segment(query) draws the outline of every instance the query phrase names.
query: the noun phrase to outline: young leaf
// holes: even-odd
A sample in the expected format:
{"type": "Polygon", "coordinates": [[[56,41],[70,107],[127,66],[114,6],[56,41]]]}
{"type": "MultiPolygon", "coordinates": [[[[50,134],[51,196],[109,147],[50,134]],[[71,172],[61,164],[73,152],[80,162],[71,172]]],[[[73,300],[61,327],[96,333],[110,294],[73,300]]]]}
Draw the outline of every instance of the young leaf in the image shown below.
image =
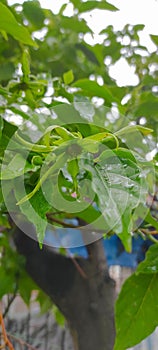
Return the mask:
{"type": "Polygon", "coordinates": [[[70,70],[69,71],[63,74],[64,83],[67,85],[71,84],[73,82],[74,78],[73,72],[74,71],[70,70]]]}

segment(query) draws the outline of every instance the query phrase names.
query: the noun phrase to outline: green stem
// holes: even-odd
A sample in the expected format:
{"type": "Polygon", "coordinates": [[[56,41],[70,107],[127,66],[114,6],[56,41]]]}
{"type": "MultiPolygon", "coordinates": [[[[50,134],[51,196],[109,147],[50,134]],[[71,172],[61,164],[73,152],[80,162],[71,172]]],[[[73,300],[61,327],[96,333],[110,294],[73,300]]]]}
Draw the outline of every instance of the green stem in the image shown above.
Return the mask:
{"type": "Polygon", "coordinates": [[[44,145],[33,144],[27,141],[22,138],[21,138],[17,132],[16,130],[15,134],[15,138],[23,145],[29,150],[40,153],[44,153],[45,152],[47,153],[55,150],[58,147],[52,146],[52,147],[50,146],[48,147],[44,145]]]}

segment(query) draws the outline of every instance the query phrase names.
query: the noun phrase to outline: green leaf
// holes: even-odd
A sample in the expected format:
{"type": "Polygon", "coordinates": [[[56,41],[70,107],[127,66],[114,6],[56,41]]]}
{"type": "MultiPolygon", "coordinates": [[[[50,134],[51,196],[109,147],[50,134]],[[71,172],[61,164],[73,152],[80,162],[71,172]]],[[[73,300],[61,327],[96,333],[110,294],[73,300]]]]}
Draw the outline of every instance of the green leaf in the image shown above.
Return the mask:
{"type": "Polygon", "coordinates": [[[139,273],[146,274],[153,274],[158,273],[158,245],[156,244],[155,244],[151,246],[147,252],[146,259],[138,265],[136,272],[136,274],[141,274],[139,273]]]}
{"type": "MultiPolygon", "coordinates": [[[[47,222],[46,213],[50,210],[51,206],[50,205],[46,200],[41,189],[39,189],[30,200],[22,204],[20,204],[20,209],[23,214],[27,217],[30,222],[34,224],[36,231],[37,236],[40,246],[42,246],[43,240],[45,236],[45,232],[47,227],[47,222]]],[[[21,198],[23,192],[21,180],[20,182],[16,185],[14,190],[17,201],[19,201],[21,198]]],[[[31,191],[29,187],[27,187],[27,191],[31,191]]]]}
{"type": "Polygon", "coordinates": [[[23,80],[26,84],[27,83],[29,82],[30,66],[30,58],[29,53],[27,49],[26,48],[23,52],[22,59],[22,66],[23,76],[23,80]]]}
{"type": "MultiPolygon", "coordinates": [[[[117,150],[107,150],[101,153],[97,160],[98,170],[99,173],[104,180],[108,188],[109,196],[105,193],[103,201],[102,206],[104,206],[104,215],[105,221],[107,216],[108,220],[112,227],[114,232],[119,236],[128,253],[131,249],[132,213],[134,208],[136,208],[140,202],[144,204],[147,193],[148,192],[146,184],[144,180],[142,180],[141,173],[141,169],[136,162],[135,158],[132,152],[128,150],[118,148],[117,150]],[[110,201],[110,195],[113,201],[110,201]],[[113,205],[114,201],[115,205],[113,205]]],[[[99,175],[98,178],[98,188],[94,191],[97,193],[99,202],[103,192],[102,184],[99,184],[99,175]]]]}
{"type": "Polygon", "coordinates": [[[151,39],[154,43],[157,47],[158,45],[158,35],[150,35],[151,39]]]}
{"type": "MultiPolygon", "coordinates": [[[[93,53],[93,48],[89,45],[85,43],[84,44],[82,43],[77,43],[75,46],[77,49],[82,51],[88,60],[99,66],[99,62],[94,52],[93,53]]],[[[97,50],[96,51],[97,53],[97,50]]]]}
{"type": "Polygon", "coordinates": [[[27,172],[32,171],[37,169],[38,168],[33,165],[35,164],[31,164],[24,158],[23,158],[21,154],[16,154],[6,166],[3,165],[2,168],[0,176],[1,181],[2,180],[8,180],[18,177],[27,172]]]}
{"type": "Polygon", "coordinates": [[[118,233],[118,235],[122,242],[124,246],[126,251],[129,253],[132,251],[132,239],[131,230],[132,232],[131,223],[131,216],[132,218],[131,210],[130,206],[127,205],[127,207],[123,213],[121,217],[122,225],[122,232],[120,233],[118,233]]]}
{"type": "Polygon", "coordinates": [[[0,226],[3,227],[7,228],[11,228],[10,224],[8,220],[8,216],[5,214],[0,213],[0,226]]]}
{"type": "Polygon", "coordinates": [[[50,298],[41,290],[39,290],[36,300],[40,305],[40,313],[42,314],[46,314],[47,312],[51,310],[52,306],[52,302],[50,298]]]}
{"type": "MultiPolygon", "coordinates": [[[[65,141],[74,139],[76,138],[73,133],[69,132],[66,128],[58,126],[54,126],[53,129],[55,129],[55,130],[59,136],[65,140],[65,141]]],[[[52,130],[52,127],[51,128],[52,130]]]]}
{"type": "Polygon", "coordinates": [[[81,160],[81,169],[83,166],[83,169],[87,170],[91,175],[92,179],[91,180],[91,185],[93,190],[97,195],[99,204],[99,208],[106,222],[106,224],[105,231],[114,227],[116,223],[116,222],[120,221],[120,214],[118,210],[117,205],[114,199],[110,190],[109,181],[109,177],[105,174],[102,171],[101,167],[96,165],[94,168],[94,166],[90,161],[86,160],[81,160]]]}
{"type": "Polygon", "coordinates": [[[78,18],[74,16],[75,17],[70,17],[62,16],[61,25],[62,28],[67,29],[67,30],[73,32],[71,31],[78,33],[85,33],[92,32],[92,31],[87,25],[85,20],[83,19],[78,20],[78,18]]]}
{"type": "Polygon", "coordinates": [[[7,81],[12,78],[12,76],[15,70],[14,64],[11,62],[3,62],[5,63],[1,63],[0,68],[0,80],[1,82],[6,81],[7,81]]]}
{"type": "Polygon", "coordinates": [[[74,180],[75,178],[76,180],[76,176],[77,176],[79,172],[79,168],[77,159],[73,159],[69,161],[67,166],[68,170],[68,171],[74,180]]]}
{"type": "Polygon", "coordinates": [[[53,305],[53,313],[55,317],[55,319],[58,325],[62,326],[62,328],[65,324],[65,319],[63,315],[60,311],[56,305],[53,305]]]}
{"type": "Polygon", "coordinates": [[[74,186],[74,190],[77,191],[78,184],[77,183],[77,176],[79,172],[78,160],[77,159],[73,159],[69,161],[67,165],[67,168],[69,173],[72,177],[74,186]]]}
{"type": "Polygon", "coordinates": [[[39,1],[33,0],[35,1],[27,1],[23,3],[23,10],[24,14],[28,20],[28,21],[32,23],[35,28],[40,29],[43,25],[44,20],[45,18],[43,10],[41,9],[39,1]]]}
{"type": "Polygon", "coordinates": [[[63,74],[64,83],[67,85],[71,84],[73,82],[74,78],[73,71],[71,70],[68,71],[63,74]]]}
{"type": "Polygon", "coordinates": [[[18,287],[20,295],[28,307],[31,301],[32,291],[34,291],[38,288],[37,287],[35,283],[28,275],[24,270],[18,280],[18,287]]]}
{"type": "Polygon", "coordinates": [[[127,126],[121,129],[116,132],[115,133],[116,136],[119,136],[126,135],[133,132],[140,132],[145,136],[150,134],[154,131],[153,130],[139,125],[130,125],[128,126],[127,126]]]}
{"type": "Polygon", "coordinates": [[[6,271],[1,265],[0,268],[0,301],[5,294],[13,293],[15,289],[15,277],[13,273],[6,273],[6,271]]]}
{"type": "Polygon", "coordinates": [[[0,115],[0,140],[2,136],[2,135],[3,125],[4,127],[3,119],[0,115]]]}
{"type": "Polygon", "coordinates": [[[102,141],[108,137],[110,136],[112,138],[114,137],[113,134],[106,132],[101,132],[103,133],[99,133],[91,135],[87,137],[86,136],[86,141],[87,139],[97,141],[102,141]]]}
{"type": "Polygon", "coordinates": [[[79,12],[80,13],[90,11],[94,9],[100,9],[112,11],[118,11],[118,8],[117,8],[113,5],[105,1],[89,1],[91,0],[84,2],[78,6],[79,12]]]}
{"type": "Polygon", "coordinates": [[[37,45],[32,39],[27,29],[28,28],[26,28],[17,22],[13,14],[9,9],[8,7],[1,3],[0,4],[0,30],[6,31],[7,33],[11,35],[17,40],[27,45],[36,46],[37,48],[37,45]]]}
{"type": "MultiPolygon", "coordinates": [[[[158,231],[158,221],[152,216],[150,212],[148,212],[147,217],[146,215],[145,221],[156,228],[158,231]]],[[[152,235],[152,230],[151,233],[152,235]]]]}
{"type": "Polygon", "coordinates": [[[107,105],[111,104],[111,102],[113,102],[117,101],[117,98],[112,95],[109,89],[105,86],[101,86],[95,81],[94,81],[87,79],[81,79],[74,83],[73,86],[76,87],[80,88],[85,95],[88,96],[92,97],[95,96],[100,97],[104,99],[107,105]]]}
{"type": "Polygon", "coordinates": [[[14,113],[21,116],[22,118],[28,120],[29,119],[29,115],[24,112],[19,108],[22,106],[16,105],[12,106],[10,106],[10,110],[14,113]]]}
{"type": "Polygon", "coordinates": [[[131,150],[125,148],[119,147],[118,149],[114,150],[113,151],[116,156],[125,161],[126,160],[130,160],[135,163],[137,162],[135,157],[131,150]]]}
{"type": "Polygon", "coordinates": [[[143,24],[137,24],[139,25],[134,25],[134,28],[133,28],[135,32],[142,31],[144,29],[145,25],[143,24]]]}
{"type": "Polygon", "coordinates": [[[129,278],[127,279],[123,286],[116,303],[116,314],[115,318],[116,322],[116,340],[114,350],[125,350],[128,348],[132,347],[140,342],[150,334],[152,333],[158,324],[158,292],[157,294],[158,286],[158,274],[140,274],[138,275],[134,274],[129,278]]]}
{"type": "Polygon", "coordinates": [[[54,173],[60,172],[60,170],[63,166],[65,162],[67,159],[67,155],[65,155],[64,153],[59,156],[57,161],[50,167],[49,168],[43,175],[39,180],[38,182],[32,191],[26,195],[18,201],[17,205],[20,205],[30,200],[39,190],[42,185],[49,176],[50,174],[52,175],[54,173]]]}

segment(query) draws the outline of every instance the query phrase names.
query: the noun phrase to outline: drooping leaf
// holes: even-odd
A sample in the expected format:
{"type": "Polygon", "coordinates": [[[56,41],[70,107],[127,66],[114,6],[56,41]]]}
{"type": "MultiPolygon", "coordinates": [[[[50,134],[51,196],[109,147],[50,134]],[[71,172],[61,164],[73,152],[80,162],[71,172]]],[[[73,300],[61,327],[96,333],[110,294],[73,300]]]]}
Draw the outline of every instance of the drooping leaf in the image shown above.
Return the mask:
{"type": "MultiPolygon", "coordinates": [[[[50,210],[51,206],[50,205],[45,198],[41,189],[39,189],[32,198],[24,203],[20,204],[20,210],[35,227],[38,241],[41,247],[43,242],[45,235],[45,233],[48,222],[47,223],[46,213],[50,210]]],[[[18,184],[16,181],[16,185],[14,190],[17,201],[21,201],[20,200],[23,193],[23,183],[19,181],[18,184]]],[[[29,188],[27,188],[28,192],[29,188]]]]}
{"type": "MultiPolygon", "coordinates": [[[[116,150],[106,150],[99,156],[97,160],[98,168],[98,178],[99,178],[99,173],[105,181],[109,194],[105,193],[102,205],[104,208],[104,218],[108,217],[109,221],[113,227],[113,229],[118,235],[122,241],[125,248],[129,253],[131,249],[132,213],[134,208],[136,208],[140,203],[144,203],[148,191],[146,183],[142,178],[141,169],[138,165],[135,158],[133,153],[129,150],[119,148],[116,150]],[[109,198],[113,198],[113,202],[110,201],[109,198]]],[[[102,184],[99,185],[99,179],[98,181],[98,187],[96,190],[100,201],[101,196],[103,192],[102,184]]]]}
{"type": "Polygon", "coordinates": [[[88,160],[84,160],[83,168],[84,168],[92,175],[91,184],[93,191],[97,194],[99,205],[99,207],[103,216],[106,221],[106,224],[105,231],[114,227],[116,222],[118,222],[120,218],[120,214],[118,211],[117,205],[111,193],[109,183],[109,177],[101,171],[100,167],[98,166],[94,167],[92,163],[91,164],[88,160]]]}
{"type": "Polygon", "coordinates": [[[143,274],[138,275],[134,274],[129,278],[126,281],[123,286],[116,303],[116,314],[115,318],[116,322],[116,340],[114,350],[125,350],[135,345],[152,333],[158,324],[158,292],[157,294],[158,286],[158,274],[143,274]]]}

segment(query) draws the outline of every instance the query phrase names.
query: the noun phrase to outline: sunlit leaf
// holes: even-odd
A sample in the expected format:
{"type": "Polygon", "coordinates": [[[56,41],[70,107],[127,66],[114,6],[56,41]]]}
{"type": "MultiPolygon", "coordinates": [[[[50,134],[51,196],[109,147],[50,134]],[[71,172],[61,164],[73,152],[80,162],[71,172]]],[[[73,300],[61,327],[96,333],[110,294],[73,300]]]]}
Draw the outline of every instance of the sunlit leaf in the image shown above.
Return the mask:
{"type": "Polygon", "coordinates": [[[69,71],[64,73],[63,77],[64,81],[64,83],[68,85],[69,84],[73,82],[74,78],[73,72],[74,71],[70,70],[69,71]]]}
{"type": "Polygon", "coordinates": [[[8,7],[1,3],[0,4],[0,30],[4,30],[5,31],[9,34],[11,35],[17,40],[25,44],[38,47],[37,46],[37,45],[32,39],[27,29],[28,28],[26,28],[17,22],[14,16],[10,10],[9,11],[8,7]]]}

